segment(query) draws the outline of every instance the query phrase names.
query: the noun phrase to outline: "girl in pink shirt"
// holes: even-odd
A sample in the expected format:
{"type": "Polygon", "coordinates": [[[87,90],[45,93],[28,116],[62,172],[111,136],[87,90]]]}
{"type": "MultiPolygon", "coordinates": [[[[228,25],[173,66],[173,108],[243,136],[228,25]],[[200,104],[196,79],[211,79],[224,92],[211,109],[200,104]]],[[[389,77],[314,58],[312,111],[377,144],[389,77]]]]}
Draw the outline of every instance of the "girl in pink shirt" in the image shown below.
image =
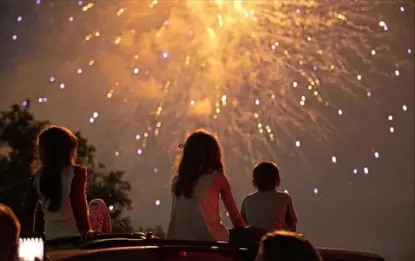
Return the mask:
{"type": "Polygon", "coordinates": [[[55,126],[46,129],[39,135],[38,142],[38,146],[41,166],[39,171],[32,178],[25,206],[28,219],[25,225],[29,227],[27,230],[33,230],[34,224],[34,214],[39,202],[44,218],[44,232],[47,240],[51,239],[84,235],[91,230],[89,219],[88,205],[86,199],[86,192],[87,172],[85,168],[75,164],[78,141],[75,135],[69,130],[63,127],[55,126]]]}
{"type": "Polygon", "coordinates": [[[94,199],[89,203],[90,219],[91,226],[94,232],[101,233],[111,233],[112,231],[111,220],[108,207],[102,199],[94,199]]]}
{"type": "Polygon", "coordinates": [[[183,240],[212,241],[229,241],[229,236],[228,231],[223,223],[219,207],[219,202],[221,197],[228,212],[234,227],[239,228],[245,227],[245,223],[238,210],[234,200],[229,182],[224,174],[224,170],[221,150],[217,140],[211,133],[203,130],[197,130],[190,135],[183,146],[183,153],[177,165],[175,176],[172,183],[172,208],[166,239],[183,240]]]}

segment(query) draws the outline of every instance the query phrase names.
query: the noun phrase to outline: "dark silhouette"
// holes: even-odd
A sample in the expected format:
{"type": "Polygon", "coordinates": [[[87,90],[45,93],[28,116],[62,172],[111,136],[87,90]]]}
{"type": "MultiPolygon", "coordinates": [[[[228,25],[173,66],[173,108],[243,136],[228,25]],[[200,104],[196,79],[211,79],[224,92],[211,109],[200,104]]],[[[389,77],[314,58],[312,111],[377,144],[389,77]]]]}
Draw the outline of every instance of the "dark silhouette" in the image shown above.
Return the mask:
{"type": "MultiPolygon", "coordinates": [[[[5,204],[11,207],[18,217],[22,216],[23,204],[31,175],[32,177],[34,167],[31,163],[35,161],[35,141],[37,136],[50,122],[36,120],[30,109],[30,102],[29,100],[20,105],[15,104],[9,109],[4,111],[0,111],[0,202],[5,204]]],[[[88,140],[82,136],[80,132],[74,133],[78,139],[78,156],[77,163],[86,167],[88,172],[88,179],[87,190],[88,200],[101,197],[108,206],[114,206],[110,214],[113,221],[121,220],[131,231],[130,220],[126,217],[122,217],[124,210],[132,208],[132,201],[129,196],[129,192],[131,188],[129,182],[125,180],[124,171],[118,170],[114,171],[106,169],[104,164],[97,162],[95,158],[95,147],[88,143],[88,140]]],[[[37,221],[42,220],[40,211],[39,210],[37,221]]],[[[35,224],[41,229],[43,224],[35,224]]]]}

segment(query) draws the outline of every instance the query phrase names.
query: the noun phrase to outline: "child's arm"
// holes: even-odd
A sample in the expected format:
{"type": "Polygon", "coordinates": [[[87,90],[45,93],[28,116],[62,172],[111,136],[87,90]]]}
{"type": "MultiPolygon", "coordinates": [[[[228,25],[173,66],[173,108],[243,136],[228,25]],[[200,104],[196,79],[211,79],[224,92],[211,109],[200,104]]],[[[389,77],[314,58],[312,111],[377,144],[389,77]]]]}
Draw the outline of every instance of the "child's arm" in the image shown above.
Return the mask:
{"type": "Polygon", "coordinates": [[[75,219],[80,233],[83,234],[91,231],[91,228],[89,216],[89,209],[87,201],[86,193],[87,173],[86,169],[79,166],[74,166],[74,177],[72,181],[70,198],[75,219]]]}
{"type": "Polygon", "coordinates": [[[244,198],[241,205],[241,210],[240,212],[243,219],[247,225],[249,225],[247,220],[245,208],[245,198],[244,198]]]}
{"type": "Polygon", "coordinates": [[[286,217],[286,221],[288,228],[291,232],[296,232],[297,230],[297,226],[298,220],[297,215],[295,209],[293,205],[292,199],[287,193],[288,199],[288,205],[286,217]]]}
{"type": "Polygon", "coordinates": [[[34,179],[35,175],[30,179],[29,188],[25,199],[24,206],[24,213],[22,225],[22,232],[25,233],[33,233],[35,230],[35,226],[36,210],[39,202],[39,198],[38,194],[34,185],[34,179]]]}
{"type": "Polygon", "coordinates": [[[225,174],[214,174],[214,183],[219,189],[221,197],[228,212],[233,225],[236,228],[241,228],[245,227],[245,223],[243,219],[240,214],[233,197],[231,187],[227,179],[224,175],[225,174]]]}

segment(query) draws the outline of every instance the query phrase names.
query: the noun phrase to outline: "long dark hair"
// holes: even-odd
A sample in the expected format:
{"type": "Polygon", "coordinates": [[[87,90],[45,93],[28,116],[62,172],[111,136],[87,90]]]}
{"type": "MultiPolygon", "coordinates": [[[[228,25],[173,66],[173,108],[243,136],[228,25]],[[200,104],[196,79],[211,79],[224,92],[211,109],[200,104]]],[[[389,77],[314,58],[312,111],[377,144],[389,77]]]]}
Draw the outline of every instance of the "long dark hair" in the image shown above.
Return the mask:
{"type": "Polygon", "coordinates": [[[44,130],[38,137],[38,148],[41,166],[40,171],[40,192],[45,199],[45,200],[49,200],[48,210],[55,213],[60,207],[62,196],[61,174],[66,166],[74,164],[75,162],[78,143],[77,137],[69,130],[63,127],[57,126],[53,126],[44,130]]]}
{"type": "Polygon", "coordinates": [[[212,173],[216,171],[222,173],[224,168],[222,161],[222,155],[218,140],[214,135],[205,130],[201,129],[191,133],[182,147],[183,149],[183,153],[176,166],[175,174],[178,178],[176,184],[173,184],[173,190],[176,196],[177,197],[184,196],[190,199],[193,195],[193,188],[201,175],[212,173]]]}

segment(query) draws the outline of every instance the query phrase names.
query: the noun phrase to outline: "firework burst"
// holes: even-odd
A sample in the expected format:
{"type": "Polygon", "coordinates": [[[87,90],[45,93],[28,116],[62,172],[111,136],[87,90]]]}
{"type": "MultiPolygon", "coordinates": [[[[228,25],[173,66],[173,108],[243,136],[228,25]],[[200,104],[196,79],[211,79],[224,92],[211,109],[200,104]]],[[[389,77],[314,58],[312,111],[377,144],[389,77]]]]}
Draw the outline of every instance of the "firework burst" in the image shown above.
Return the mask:
{"type": "Polygon", "coordinates": [[[206,127],[217,132],[231,147],[242,143],[247,150],[239,153],[253,156],[252,142],[260,143],[268,151],[272,152],[274,146],[282,146],[287,142],[293,144],[297,130],[309,132],[316,138],[324,138],[335,129],[325,117],[323,110],[332,109],[341,113],[333,97],[350,96],[357,98],[365,96],[369,89],[351,63],[370,64],[371,39],[385,36],[386,24],[378,26],[377,17],[367,15],[377,4],[373,1],[327,0],[253,1],[249,0],[185,1],[131,1],[114,4],[112,0],[86,4],[80,3],[80,8],[89,15],[85,18],[86,34],[83,40],[83,63],[88,52],[89,66],[98,66],[100,74],[104,76],[109,86],[105,91],[106,98],[115,100],[119,98],[130,105],[117,109],[120,117],[131,118],[135,114],[146,115],[140,122],[144,139],[142,144],[145,148],[149,138],[157,136],[166,144],[182,138],[184,133],[199,127],[206,127]],[[91,46],[95,50],[91,56],[91,46]]]}

